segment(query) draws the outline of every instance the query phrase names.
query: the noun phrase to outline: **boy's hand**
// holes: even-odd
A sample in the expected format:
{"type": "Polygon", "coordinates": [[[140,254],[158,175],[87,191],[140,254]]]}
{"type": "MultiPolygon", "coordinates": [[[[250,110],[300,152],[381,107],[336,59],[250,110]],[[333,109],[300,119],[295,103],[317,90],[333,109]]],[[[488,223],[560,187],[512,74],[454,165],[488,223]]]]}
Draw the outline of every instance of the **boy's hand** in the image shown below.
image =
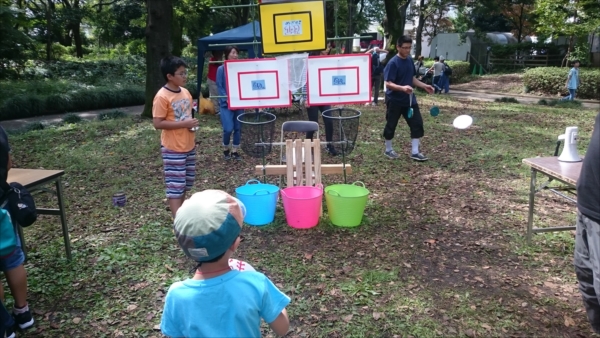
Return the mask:
{"type": "Polygon", "coordinates": [[[408,94],[412,94],[413,92],[413,88],[410,86],[404,86],[402,87],[404,92],[408,94]]]}
{"type": "Polygon", "coordinates": [[[182,127],[187,128],[192,128],[198,126],[199,124],[198,120],[195,118],[191,118],[193,119],[188,119],[181,121],[182,125],[182,127]]]}
{"type": "Polygon", "coordinates": [[[430,85],[426,85],[422,88],[429,94],[432,94],[434,92],[434,88],[430,85]]]}

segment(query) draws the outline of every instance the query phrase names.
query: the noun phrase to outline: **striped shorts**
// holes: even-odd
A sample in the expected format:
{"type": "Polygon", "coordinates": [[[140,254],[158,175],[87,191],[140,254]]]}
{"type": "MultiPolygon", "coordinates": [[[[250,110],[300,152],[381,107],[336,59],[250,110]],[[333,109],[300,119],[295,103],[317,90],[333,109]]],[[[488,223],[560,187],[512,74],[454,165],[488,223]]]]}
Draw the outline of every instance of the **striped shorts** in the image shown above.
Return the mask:
{"type": "Polygon", "coordinates": [[[195,177],[196,148],[184,153],[172,151],[162,146],[161,147],[161,151],[164,168],[164,176],[166,188],[166,195],[168,199],[182,198],[186,191],[190,191],[193,185],[195,177]]]}

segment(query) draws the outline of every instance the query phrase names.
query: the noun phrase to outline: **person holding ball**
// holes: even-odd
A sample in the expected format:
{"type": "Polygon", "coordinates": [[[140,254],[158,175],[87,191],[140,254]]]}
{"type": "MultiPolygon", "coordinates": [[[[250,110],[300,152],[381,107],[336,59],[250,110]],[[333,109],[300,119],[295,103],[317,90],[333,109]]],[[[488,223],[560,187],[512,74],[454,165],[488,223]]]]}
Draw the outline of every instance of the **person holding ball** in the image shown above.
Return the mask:
{"type": "Polygon", "coordinates": [[[420,138],[424,136],[423,120],[417,102],[416,97],[413,92],[414,87],[424,89],[427,93],[431,94],[435,91],[432,86],[424,84],[415,77],[415,70],[414,63],[410,55],[412,40],[411,36],[402,36],[398,38],[396,46],[398,53],[389,61],[384,70],[384,78],[386,90],[386,124],[383,133],[385,141],[385,146],[384,155],[394,160],[400,156],[392,149],[392,142],[398,122],[401,116],[404,118],[410,129],[410,133],[412,141],[412,149],[410,157],[417,161],[428,161],[427,157],[419,151],[420,138]]]}

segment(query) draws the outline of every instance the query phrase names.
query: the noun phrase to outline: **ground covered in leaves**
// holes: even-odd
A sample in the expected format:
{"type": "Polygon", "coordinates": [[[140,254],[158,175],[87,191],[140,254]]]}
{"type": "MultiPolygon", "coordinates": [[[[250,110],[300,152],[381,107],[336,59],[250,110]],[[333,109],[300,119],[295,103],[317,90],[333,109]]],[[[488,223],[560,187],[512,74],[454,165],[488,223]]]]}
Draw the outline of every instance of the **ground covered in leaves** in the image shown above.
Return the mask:
{"type": "MultiPolygon", "coordinates": [[[[591,337],[576,284],[572,264],[573,240],[571,232],[536,234],[530,247],[525,242],[528,198],[529,170],[521,162],[523,158],[552,155],[557,137],[571,124],[579,127],[580,153],[585,153],[593,125],[594,111],[480,102],[457,101],[449,97],[436,99],[442,111],[438,117],[424,116],[426,132],[421,149],[431,160],[422,164],[409,160],[410,142],[406,125],[401,121],[394,144],[401,158],[393,161],[383,156],[382,130],[385,118],[383,107],[356,107],[362,111],[357,148],[347,158],[354,168],[347,181],[362,181],[371,192],[361,227],[348,229],[331,226],[326,213],[317,228],[302,231],[288,227],[280,204],[273,224],[262,227],[245,226],[238,256],[269,276],[293,300],[288,308],[291,324],[290,337],[503,337],[591,337]],[[474,116],[474,125],[466,131],[452,128],[453,118],[464,113],[474,116]]],[[[170,214],[165,208],[158,133],[146,119],[126,118],[118,120],[86,122],[10,136],[16,166],[25,168],[65,169],[65,194],[74,260],[66,261],[59,221],[53,216],[41,216],[37,224],[25,230],[28,246],[29,299],[37,323],[24,337],[160,337],[159,325],[165,293],[172,282],[186,278],[193,263],[185,258],[172,235],[170,214]],[[124,190],[128,200],[125,208],[112,207],[111,195],[124,190]]],[[[214,187],[234,194],[235,188],[255,177],[253,168],[262,160],[246,157],[241,162],[224,162],[220,146],[220,124],[216,116],[201,116],[201,129],[197,132],[198,152],[195,191],[214,187]]],[[[544,193],[538,195],[535,226],[547,226],[575,222],[575,207],[556,196],[544,193]]],[[[278,117],[276,131],[285,120],[305,119],[305,115],[283,114],[278,117]]],[[[343,183],[343,176],[323,176],[324,184],[343,183]]],[[[432,101],[420,96],[421,110],[427,114],[432,101]]],[[[52,206],[50,198],[40,194],[37,198],[39,206],[52,206]]],[[[324,163],[340,163],[342,159],[325,156],[324,163]]],[[[268,160],[278,162],[278,148],[268,160]]],[[[274,335],[264,326],[265,337],[274,335]]]]}

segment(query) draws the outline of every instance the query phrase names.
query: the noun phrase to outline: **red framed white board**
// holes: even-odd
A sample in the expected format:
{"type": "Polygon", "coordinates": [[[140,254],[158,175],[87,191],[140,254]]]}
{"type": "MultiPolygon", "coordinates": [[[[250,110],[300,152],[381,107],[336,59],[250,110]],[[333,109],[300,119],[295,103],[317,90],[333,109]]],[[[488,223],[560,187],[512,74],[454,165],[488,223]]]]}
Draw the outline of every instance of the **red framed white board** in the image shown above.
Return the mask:
{"type": "Polygon", "coordinates": [[[309,105],[353,104],[366,103],[371,102],[371,56],[368,54],[350,54],[348,55],[312,56],[308,57],[307,92],[307,101],[309,105]]]}
{"type": "Polygon", "coordinates": [[[282,63],[273,58],[267,59],[237,60],[225,60],[225,75],[227,80],[228,106],[231,110],[242,109],[279,107],[287,107],[291,106],[291,96],[287,87],[289,74],[287,69],[281,69],[280,64],[282,63]]]}

